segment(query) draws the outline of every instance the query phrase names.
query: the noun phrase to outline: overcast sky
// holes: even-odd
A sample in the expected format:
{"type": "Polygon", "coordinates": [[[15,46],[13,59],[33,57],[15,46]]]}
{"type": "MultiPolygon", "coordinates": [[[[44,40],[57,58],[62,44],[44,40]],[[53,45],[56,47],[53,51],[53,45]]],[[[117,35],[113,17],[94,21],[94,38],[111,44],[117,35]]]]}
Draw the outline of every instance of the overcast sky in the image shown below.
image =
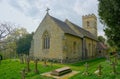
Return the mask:
{"type": "Polygon", "coordinates": [[[50,15],[59,19],[63,21],[66,19],[68,19],[74,23],[75,23],[80,26],[82,26],[82,16],[85,15],[94,13],[97,17],[98,21],[98,35],[104,35],[103,29],[103,25],[100,24],[98,14],[98,1],[96,0],[0,0],[0,22],[10,22],[14,24],[18,25],[22,27],[25,27],[29,32],[33,32],[35,31],[42,20],[46,13],[46,8],[49,7],[50,9],[49,13],[50,15]]]}

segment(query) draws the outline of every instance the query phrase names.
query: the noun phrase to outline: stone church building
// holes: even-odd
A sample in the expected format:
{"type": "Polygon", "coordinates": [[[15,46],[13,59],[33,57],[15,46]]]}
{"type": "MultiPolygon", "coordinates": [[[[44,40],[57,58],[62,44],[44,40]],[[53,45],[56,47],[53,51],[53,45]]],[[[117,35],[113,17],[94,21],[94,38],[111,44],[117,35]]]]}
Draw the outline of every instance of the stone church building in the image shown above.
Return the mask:
{"type": "Polygon", "coordinates": [[[31,46],[30,52],[30,56],[35,57],[41,59],[47,58],[48,59],[53,59],[58,61],[67,62],[71,62],[78,61],[83,59],[95,57],[96,56],[97,48],[97,19],[95,15],[94,14],[83,16],[82,17],[82,27],[79,26],[73,23],[66,19],[65,21],[62,21],[52,16],[47,12],[44,18],[38,27],[33,37],[33,40],[31,46]]]}

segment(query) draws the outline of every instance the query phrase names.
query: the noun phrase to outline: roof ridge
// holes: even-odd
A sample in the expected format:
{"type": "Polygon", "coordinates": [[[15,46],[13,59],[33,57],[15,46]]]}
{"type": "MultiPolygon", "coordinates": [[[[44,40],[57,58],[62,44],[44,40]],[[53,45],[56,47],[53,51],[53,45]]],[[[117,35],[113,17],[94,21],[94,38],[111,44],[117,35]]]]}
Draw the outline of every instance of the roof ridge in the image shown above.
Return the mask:
{"type": "Polygon", "coordinates": [[[73,26],[78,28],[78,30],[81,30],[82,31],[85,32],[85,33],[83,33],[83,35],[89,37],[90,38],[96,39],[96,37],[91,33],[90,32],[84,29],[76,24],[68,20],[73,26]],[[87,33],[86,35],[85,33],[87,33]],[[90,34],[90,36],[88,34],[90,34]],[[92,36],[92,37],[91,37],[92,36]]]}
{"type": "Polygon", "coordinates": [[[70,28],[68,24],[63,21],[52,16],[51,17],[50,15],[51,19],[53,19],[54,22],[66,33],[71,34],[75,36],[81,37],[81,36],[77,34],[74,30],[70,28]]]}

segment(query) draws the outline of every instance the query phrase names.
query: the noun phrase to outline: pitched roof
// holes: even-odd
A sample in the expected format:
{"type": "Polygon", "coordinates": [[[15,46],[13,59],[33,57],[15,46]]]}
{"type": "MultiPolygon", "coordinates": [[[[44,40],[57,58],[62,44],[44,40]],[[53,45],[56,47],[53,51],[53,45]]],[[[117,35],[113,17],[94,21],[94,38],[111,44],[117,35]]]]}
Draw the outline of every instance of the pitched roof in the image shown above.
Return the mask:
{"type": "Polygon", "coordinates": [[[104,43],[100,42],[97,43],[97,48],[100,50],[106,50],[107,48],[107,47],[104,43]]]}
{"type": "Polygon", "coordinates": [[[81,37],[80,35],[79,35],[73,30],[64,22],[54,17],[50,16],[59,27],[66,33],[76,36],[81,37]]]}
{"type": "Polygon", "coordinates": [[[75,28],[81,33],[83,34],[83,36],[96,40],[98,39],[93,35],[93,34],[86,30],[75,24],[69,21],[69,23],[71,23],[74,27],[75,28]]]}
{"type": "Polygon", "coordinates": [[[65,33],[69,34],[83,38],[82,37],[84,36],[92,39],[97,40],[97,38],[92,34],[88,31],[87,31],[79,26],[69,21],[81,34],[82,32],[82,35],[78,34],[66,23],[52,16],[51,16],[48,14],[51,18],[52,20],[53,18],[53,20],[65,33]]]}

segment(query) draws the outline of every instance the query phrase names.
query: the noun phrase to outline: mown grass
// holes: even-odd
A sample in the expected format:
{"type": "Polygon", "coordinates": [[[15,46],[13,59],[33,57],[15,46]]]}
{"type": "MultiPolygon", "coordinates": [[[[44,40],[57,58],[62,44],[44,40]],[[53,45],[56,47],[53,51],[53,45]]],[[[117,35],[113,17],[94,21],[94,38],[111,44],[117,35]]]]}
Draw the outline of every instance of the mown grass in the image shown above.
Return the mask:
{"type": "MultiPolygon", "coordinates": [[[[67,66],[71,67],[72,70],[75,70],[81,72],[70,78],[71,79],[120,79],[120,74],[114,75],[112,72],[112,67],[111,67],[109,62],[108,62],[103,58],[95,58],[97,59],[88,60],[84,61],[71,64],[53,64],[53,67],[50,66],[50,63],[48,63],[49,66],[47,67],[43,66],[43,62],[39,62],[38,64],[39,74],[35,74],[34,71],[34,63],[32,60],[30,63],[30,68],[31,70],[28,74],[27,72],[26,79],[54,79],[52,78],[45,77],[40,75],[41,73],[48,72],[61,67],[67,66]],[[97,68],[99,64],[101,64],[103,68],[102,71],[102,76],[99,77],[94,74],[94,72],[97,68]],[[87,62],[89,65],[88,72],[91,73],[87,76],[81,74],[83,73],[85,69],[84,64],[87,62]]],[[[21,79],[21,76],[20,71],[27,66],[25,65],[27,64],[20,64],[19,60],[9,59],[8,60],[4,60],[1,62],[0,69],[0,79],[21,79]]],[[[119,59],[119,63],[117,67],[117,71],[120,72],[120,61],[119,59]]]]}

